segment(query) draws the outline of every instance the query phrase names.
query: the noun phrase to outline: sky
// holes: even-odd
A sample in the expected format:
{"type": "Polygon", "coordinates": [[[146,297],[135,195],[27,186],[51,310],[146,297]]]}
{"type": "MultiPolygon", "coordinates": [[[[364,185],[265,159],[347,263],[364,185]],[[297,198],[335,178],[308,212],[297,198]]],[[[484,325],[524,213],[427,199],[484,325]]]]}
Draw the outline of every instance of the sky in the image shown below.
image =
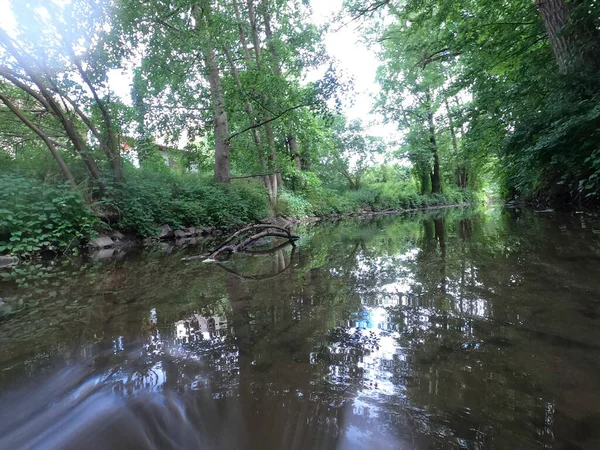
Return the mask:
{"type": "MultiPolygon", "coordinates": [[[[345,26],[332,26],[330,31],[323,38],[329,54],[336,59],[340,68],[354,79],[353,106],[345,108],[344,113],[349,119],[362,119],[366,124],[371,123],[368,128],[371,134],[390,138],[396,134],[396,127],[392,125],[384,125],[382,116],[378,114],[371,114],[373,106],[373,98],[379,91],[379,87],[376,81],[376,72],[379,65],[374,49],[369,49],[365,43],[360,42],[361,38],[360,31],[355,23],[351,23],[345,26]]],[[[316,25],[323,24],[342,9],[343,0],[311,0],[311,6],[314,12],[313,19],[316,25]]]]}
{"type": "MultiPolygon", "coordinates": [[[[333,26],[323,39],[328,51],[329,55],[336,59],[338,67],[354,80],[352,97],[353,103],[345,107],[343,113],[350,119],[362,119],[370,134],[392,139],[396,133],[394,125],[384,125],[382,117],[377,114],[371,114],[373,97],[378,91],[378,86],[375,80],[376,71],[379,64],[374,51],[360,41],[360,33],[356,28],[356,24],[352,23],[343,27],[333,26]]],[[[311,5],[314,13],[313,18],[315,24],[322,25],[341,9],[343,0],[311,0],[311,5]]],[[[110,86],[113,91],[127,103],[130,103],[131,73],[127,71],[115,70],[109,73],[110,86]]],[[[9,32],[14,29],[14,20],[10,11],[10,3],[17,0],[0,0],[0,27],[9,32]]]]}

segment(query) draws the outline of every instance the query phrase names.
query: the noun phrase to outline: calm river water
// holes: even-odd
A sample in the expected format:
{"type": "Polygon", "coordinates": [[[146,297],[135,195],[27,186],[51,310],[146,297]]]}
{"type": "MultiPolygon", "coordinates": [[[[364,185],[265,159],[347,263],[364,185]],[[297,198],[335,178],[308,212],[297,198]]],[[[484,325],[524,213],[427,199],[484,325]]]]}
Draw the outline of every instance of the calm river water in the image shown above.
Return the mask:
{"type": "Polygon", "coordinates": [[[248,449],[600,449],[600,221],[589,214],[547,214],[505,209],[473,210],[456,209],[410,216],[387,216],[302,227],[297,248],[287,247],[271,253],[235,256],[221,265],[181,259],[202,249],[157,248],[103,261],[68,261],[21,270],[14,279],[0,283],[0,449],[56,449],[169,448],[248,449]]]}

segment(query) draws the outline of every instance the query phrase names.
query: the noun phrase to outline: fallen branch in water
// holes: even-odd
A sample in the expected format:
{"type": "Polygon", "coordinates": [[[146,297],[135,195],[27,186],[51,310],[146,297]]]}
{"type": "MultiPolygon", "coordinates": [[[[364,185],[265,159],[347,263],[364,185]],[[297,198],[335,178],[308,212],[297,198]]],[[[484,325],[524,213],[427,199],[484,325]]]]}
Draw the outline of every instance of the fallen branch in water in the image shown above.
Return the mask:
{"type": "MultiPolygon", "coordinates": [[[[260,224],[247,227],[235,233],[225,240],[221,245],[211,252],[207,259],[211,260],[215,260],[224,253],[237,253],[242,251],[264,238],[269,237],[281,238],[286,239],[292,246],[300,237],[292,234],[289,230],[278,226],[267,224],[260,224]],[[259,230],[263,230],[258,233],[252,235],[242,240],[248,233],[259,230]]],[[[191,260],[202,258],[204,256],[193,256],[186,259],[191,260]]]]}

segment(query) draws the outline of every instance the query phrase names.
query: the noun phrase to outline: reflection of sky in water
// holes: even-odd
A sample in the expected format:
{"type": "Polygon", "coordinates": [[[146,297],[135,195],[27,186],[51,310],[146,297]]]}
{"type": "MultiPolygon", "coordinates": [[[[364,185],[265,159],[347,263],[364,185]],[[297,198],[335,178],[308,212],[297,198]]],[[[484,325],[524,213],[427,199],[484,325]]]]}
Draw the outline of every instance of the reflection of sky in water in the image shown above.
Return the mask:
{"type": "MultiPolygon", "coordinates": [[[[538,246],[504,245],[505,237],[460,237],[458,224],[448,220],[445,247],[419,225],[408,242],[394,240],[400,233],[390,235],[389,249],[382,240],[334,234],[327,236],[327,247],[320,241],[302,248],[290,270],[275,280],[234,282],[212,267],[192,267],[194,271],[204,270],[211,283],[193,285],[195,272],[185,273],[178,261],[161,284],[168,286],[168,297],[149,292],[136,303],[128,301],[139,296],[138,276],[153,281],[158,275],[149,269],[133,276],[113,277],[94,291],[89,324],[79,338],[85,358],[97,360],[102,375],[93,383],[104,383],[119,396],[138,396],[139,392],[179,390],[189,398],[227,399],[219,406],[252,413],[261,411],[259,420],[275,434],[290,424],[299,425],[299,414],[307,414],[304,422],[313,428],[303,434],[336,433],[336,450],[354,448],[490,448],[487,434],[499,440],[510,436],[553,442],[553,433],[564,428],[565,409],[583,413],[597,409],[597,397],[577,393],[596,394],[596,364],[587,360],[596,345],[596,283],[581,276],[597,253],[582,261],[563,257],[573,242],[564,242],[557,257],[552,251],[540,262],[538,246]],[[547,259],[564,264],[561,271],[551,271],[547,259]],[[412,439],[427,435],[425,444],[412,439]],[[556,393],[564,397],[555,403],[556,393]]],[[[254,257],[248,264],[258,273],[273,261],[254,257]]],[[[73,321],[55,320],[63,328],[85,318],[88,310],[75,311],[73,321]]],[[[28,332],[42,322],[23,315],[20,323],[28,332]]],[[[58,334],[56,350],[70,356],[63,341],[71,336],[58,334]]],[[[56,303],[55,310],[63,312],[64,304],[56,303]]],[[[114,272],[123,275],[125,267],[114,272]]]]}
{"type": "MultiPolygon", "coordinates": [[[[178,321],[165,330],[153,329],[142,344],[142,357],[149,363],[142,369],[130,366],[127,359],[119,366],[105,374],[105,381],[111,384],[115,392],[129,395],[145,391],[160,391],[169,377],[163,363],[165,357],[174,361],[176,365],[185,361],[201,362],[207,370],[194,376],[189,386],[193,391],[207,388],[214,384],[214,378],[224,373],[234,375],[239,373],[239,350],[228,340],[229,332],[226,321],[217,316],[206,317],[195,314],[189,319],[178,321]]],[[[112,353],[117,356],[126,353],[123,335],[112,340],[112,353]]],[[[149,314],[150,323],[154,324],[158,323],[157,311],[154,307],[149,314]]]]}

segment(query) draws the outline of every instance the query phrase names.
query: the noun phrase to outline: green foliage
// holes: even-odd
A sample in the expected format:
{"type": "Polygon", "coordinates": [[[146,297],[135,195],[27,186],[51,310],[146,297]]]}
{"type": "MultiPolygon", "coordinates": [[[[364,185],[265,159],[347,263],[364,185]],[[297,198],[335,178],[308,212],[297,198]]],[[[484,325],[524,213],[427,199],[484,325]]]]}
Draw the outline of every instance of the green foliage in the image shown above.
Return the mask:
{"type": "Polygon", "coordinates": [[[229,228],[258,221],[269,214],[268,201],[263,187],[259,183],[249,182],[232,183],[231,185],[216,185],[211,181],[196,174],[176,174],[169,171],[141,169],[129,171],[124,185],[111,191],[109,196],[105,201],[106,206],[116,209],[121,217],[117,227],[127,230],[134,231],[144,236],[151,236],[155,234],[158,225],[166,223],[175,228],[190,226],[213,226],[221,228],[229,228]]]}
{"type": "Polygon", "coordinates": [[[314,215],[313,205],[308,200],[301,196],[288,191],[282,191],[279,195],[276,207],[276,213],[286,217],[303,218],[314,215]]]}
{"type": "Polygon", "coordinates": [[[371,185],[357,191],[349,192],[345,195],[351,205],[353,210],[367,210],[380,211],[390,209],[414,209],[452,204],[473,203],[475,200],[474,196],[468,191],[458,190],[458,189],[441,194],[421,195],[415,192],[413,185],[406,183],[393,183],[379,183],[371,185]]]}
{"type": "Polygon", "coordinates": [[[414,165],[414,171],[423,193],[429,189],[431,158],[427,153],[427,141],[435,136],[445,185],[481,189],[495,182],[501,181],[506,196],[528,199],[559,200],[578,202],[600,198],[600,162],[599,109],[600,35],[598,28],[600,9],[594,0],[546,2],[518,0],[512,2],[467,0],[440,2],[433,0],[391,0],[373,3],[367,0],[345,0],[346,13],[367,23],[365,37],[381,44],[378,80],[382,88],[377,103],[378,110],[405,131],[404,154],[414,165]],[[565,22],[566,26],[557,27],[551,21],[565,22]]]}
{"type": "Polygon", "coordinates": [[[355,213],[365,211],[376,211],[414,209],[454,204],[475,203],[480,203],[482,199],[478,198],[476,194],[471,191],[459,189],[447,189],[444,194],[422,195],[417,193],[415,184],[409,181],[393,182],[385,182],[368,184],[357,190],[342,189],[338,190],[321,187],[319,196],[308,197],[301,191],[290,192],[285,190],[279,197],[277,208],[277,213],[287,217],[303,218],[309,216],[326,216],[355,213]]]}
{"type": "Polygon", "coordinates": [[[562,197],[568,200],[584,201],[589,198],[597,198],[600,194],[600,130],[597,125],[600,118],[600,95],[590,99],[568,99],[568,93],[563,90],[552,96],[545,113],[522,123],[508,139],[504,148],[503,157],[506,169],[504,173],[504,186],[510,194],[519,194],[528,198],[545,196],[553,198],[562,197]],[[557,102],[557,98],[562,92],[563,102],[557,102]]]}
{"type": "Polygon", "coordinates": [[[0,172],[0,253],[10,253],[27,256],[45,249],[63,251],[76,246],[87,239],[98,222],[77,193],[69,190],[67,186],[47,184],[34,180],[20,173],[10,171],[0,172]]]}

